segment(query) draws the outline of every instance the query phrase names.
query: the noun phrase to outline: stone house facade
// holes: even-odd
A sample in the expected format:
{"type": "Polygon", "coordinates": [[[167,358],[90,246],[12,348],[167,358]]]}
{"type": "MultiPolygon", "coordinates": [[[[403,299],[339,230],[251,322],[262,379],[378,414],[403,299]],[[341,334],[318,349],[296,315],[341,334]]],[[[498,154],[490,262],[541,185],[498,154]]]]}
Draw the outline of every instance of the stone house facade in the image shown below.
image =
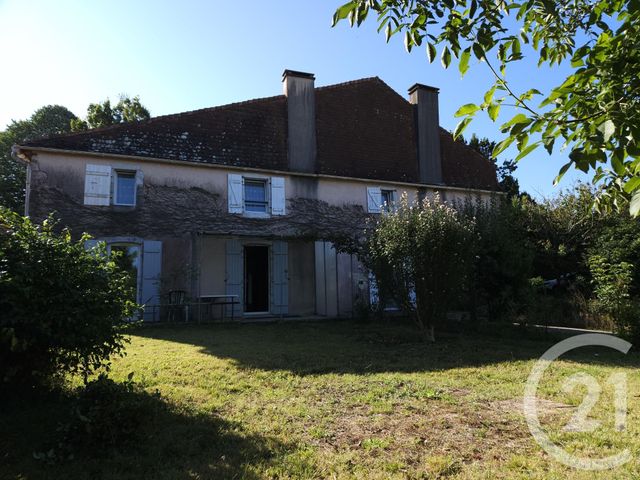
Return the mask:
{"type": "Polygon", "coordinates": [[[180,292],[191,303],[202,303],[212,299],[232,299],[236,304],[222,307],[218,315],[251,316],[350,316],[357,301],[368,301],[370,293],[368,274],[354,255],[336,251],[333,242],[340,238],[354,239],[362,235],[368,218],[374,218],[404,193],[412,200],[437,192],[447,200],[475,197],[489,198],[497,189],[495,166],[438,126],[438,89],[418,84],[410,88],[407,101],[377,77],[317,88],[312,74],[286,70],[283,75],[283,95],[160,117],[142,121],[42,139],[14,147],[14,156],[27,165],[27,214],[39,221],[52,212],[75,234],[86,232],[109,247],[129,251],[138,281],[137,301],[146,305],[145,320],[159,320],[172,292],[180,292]]]}

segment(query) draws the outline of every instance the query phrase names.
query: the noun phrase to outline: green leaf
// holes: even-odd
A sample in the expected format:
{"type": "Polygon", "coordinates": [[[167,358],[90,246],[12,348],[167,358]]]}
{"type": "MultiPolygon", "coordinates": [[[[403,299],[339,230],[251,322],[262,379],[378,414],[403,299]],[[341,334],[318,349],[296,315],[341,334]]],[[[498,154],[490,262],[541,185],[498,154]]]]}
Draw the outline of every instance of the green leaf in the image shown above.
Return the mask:
{"type": "Polygon", "coordinates": [[[500,109],[500,104],[492,104],[490,105],[489,105],[487,110],[488,114],[492,121],[494,121],[497,119],[500,109]]]}
{"type": "Polygon", "coordinates": [[[630,203],[629,211],[631,215],[631,216],[636,217],[640,214],[640,192],[636,192],[633,196],[630,203]]]}
{"type": "Polygon", "coordinates": [[[479,106],[475,104],[470,103],[462,106],[458,109],[454,115],[455,117],[459,117],[467,115],[472,115],[476,113],[480,108],[479,106]]]}
{"type": "Polygon", "coordinates": [[[599,131],[603,134],[605,143],[606,142],[608,142],[611,137],[615,132],[615,126],[612,120],[608,119],[597,127],[598,131],[599,131]]]}
{"type": "Polygon", "coordinates": [[[496,158],[496,157],[512,144],[516,137],[508,136],[494,147],[492,154],[492,157],[496,158]]]}
{"type": "Polygon", "coordinates": [[[466,117],[458,123],[454,131],[453,135],[454,139],[456,139],[460,137],[472,119],[472,117],[466,117]]]}
{"type": "Polygon", "coordinates": [[[333,18],[333,22],[332,26],[335,26],[339,21],[344,19],[348,17],[352,10],[357,7],[357,2],[353,1],[350,1],[337,9],[334,14],[333,18]]]}
{"type": "Polygon", "coordinates": [[[451,60],[451,53],[448,47],[445,46],[442,52],[441,58],[441,62],[443,66],[445,69],[449,67],[451,60]]]}
{"type": "Polygon", "coordinates": [[[495,85],[485,93],[484,98],[484,102],[488,104],[490,104],[493,100],[494,95],[497,88],[497,85],[495,85]]]}
{"type": "Polygon", "coordinates": [[[561,167],[559,173],[555,178],[553,182],[554,186],[558,184],[564,175],[573,163],[569,162],[561,167]]]}
{"type": "Polygon", "coordinates": [[[519,154],[515,159],[516,163],[529,154],[534,150],[540,145],[540,142],[536,142],[534,143],[529,145],[525,148],[519,154]]]}
{"type": "Polygon", "coordinates": [[[427,54],[427,57],[430,63],[433,63],[437,55],[437,53],[435,45],[429,42],[428,41],[426,50],[427,54]]]}
{"type": "Polygon", "coordinates": [[[631,193],[636,190],[640,187],[640,177],[633,177],[625,183],[623,188],[626,193],[631,193]]]}
{"type": "Polygon", "coordinates": [[[471,55],[470,49],[468,48],[462,52],[460,59],[459,66],[459,71],[463,77],[468,70],[469,68],[469,63],[471,55]]]}
{"type": "Polygon", "coordinates": [[[529,121],[528,117],[525,115],[521,113],[519,113],[506,123],[501,126],[501,129],[507,129],[513,125],[523,123],[528,123],[529,121]]]}
{"type": "Polygon", "coordinates": [[[473,52],[477,59],[482,60],[484,57],[484,51],[483,47],[479,44],[475,42],[472,46],[472,48],[473,52]]]}

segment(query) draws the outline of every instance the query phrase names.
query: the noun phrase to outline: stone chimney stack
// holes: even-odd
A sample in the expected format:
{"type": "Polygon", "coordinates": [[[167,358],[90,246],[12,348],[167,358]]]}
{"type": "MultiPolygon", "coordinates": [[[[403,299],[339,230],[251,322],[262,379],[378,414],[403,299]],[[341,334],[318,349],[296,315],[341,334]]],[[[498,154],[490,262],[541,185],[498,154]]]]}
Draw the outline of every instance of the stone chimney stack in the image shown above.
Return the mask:
{"type": "Polygon", "coordinates": [[[288,124],[288,152],[289,168],[294,171],[309,173],[316,173],[316,123],[314,82],[315,78],[313,74],[289,70],[285,70],[283,74],[283,92],[287,100],[288,124]]]}
{"type": "Polygon", "coordinates": [[[416,127],[418,147],[419,173],[420,182],[430,184],[442,184],[442,165],[440,144],[438,88],[415,83],[409,90],[410,103],[414,105],[416,127]]]}

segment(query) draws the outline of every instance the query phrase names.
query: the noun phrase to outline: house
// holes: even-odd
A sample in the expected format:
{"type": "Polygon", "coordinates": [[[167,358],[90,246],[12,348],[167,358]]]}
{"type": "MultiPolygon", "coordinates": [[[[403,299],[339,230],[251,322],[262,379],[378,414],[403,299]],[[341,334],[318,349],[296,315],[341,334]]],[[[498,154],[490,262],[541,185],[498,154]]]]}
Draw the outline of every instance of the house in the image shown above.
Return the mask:
{"type": "Polygon", "coordinates": [[[286,70],[283,75],[283,95],[253,100],[37,140],[14,147],[15,156],[27,164],[27,214],[39,221],[52,212],[75,234],[85,232],[115,248],[129,252],[138,281],[137,301],[146,305],[145,319],[159,320],[168,292],[183,292],[193,303],[232,298],[238,305],[226,305],[226,314],[242,315],[307,316],[311,315],[344,316],[352,314],[354,303],[369,297],[368,274],[355,256],[335,250],[335,241],[361,236],[368,217],[375,217],[404,192],[411,200],[438,192],[447,200],[492,195],[497,189],[495,166],[438,126],[438,89],[419,84],[410,87],[408,101],[376,77],[316,88],[312,74],[286,70]]]}

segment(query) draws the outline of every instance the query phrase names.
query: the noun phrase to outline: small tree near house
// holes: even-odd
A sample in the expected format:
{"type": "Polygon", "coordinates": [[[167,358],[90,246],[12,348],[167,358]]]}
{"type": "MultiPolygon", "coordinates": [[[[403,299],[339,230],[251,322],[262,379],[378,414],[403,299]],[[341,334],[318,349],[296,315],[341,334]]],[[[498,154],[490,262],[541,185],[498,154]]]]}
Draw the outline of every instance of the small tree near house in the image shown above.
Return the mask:
{"type": "Polygon", "coordinates": [[[443,203],[437,195],[432,199],[427,198],[419,203],[410,203],[404,195],[395,211],[383,214],[377,223],[371,229],[366,249],[365,260],[376,277],[380,290],[385,292],[407,314],[413,319],[427,341],[434,341],[435,328],[445,322],[447,313],[460,295],[469,279],[474,257],[474,237],[473,220],[459,215],[455,209],[443,203]]]}

